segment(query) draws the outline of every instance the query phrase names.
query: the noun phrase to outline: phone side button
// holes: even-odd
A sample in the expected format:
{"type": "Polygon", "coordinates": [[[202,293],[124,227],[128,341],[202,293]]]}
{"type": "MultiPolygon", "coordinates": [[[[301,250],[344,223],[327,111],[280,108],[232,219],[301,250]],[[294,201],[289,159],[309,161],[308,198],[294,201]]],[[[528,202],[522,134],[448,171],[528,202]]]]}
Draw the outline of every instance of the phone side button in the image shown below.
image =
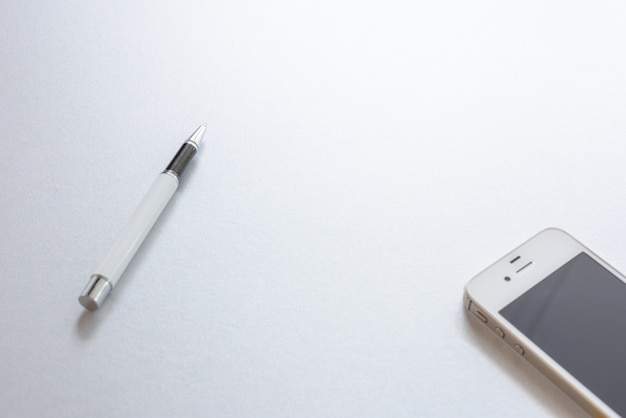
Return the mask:
{"type": "Polygon", "coordinates": [[[525,351],[523,347],[518,344],[514,344],[514,346],[513,347],[518,354],[523,356],[525,353],[525,351]]]}
{"type": "Polygon", "coordinates": [[[497,327],[495,327],[494,331],[500,338],[504,338],[505,337],[505,333],[504,332],[501,328],[497,327]]]}
{"type": "Polygon", "coordinates": [[[482,312],[475,310],[476,311],[472,311],[475,316],[483,322],[486,323],[488,322],[488,319],[482,312]]]}

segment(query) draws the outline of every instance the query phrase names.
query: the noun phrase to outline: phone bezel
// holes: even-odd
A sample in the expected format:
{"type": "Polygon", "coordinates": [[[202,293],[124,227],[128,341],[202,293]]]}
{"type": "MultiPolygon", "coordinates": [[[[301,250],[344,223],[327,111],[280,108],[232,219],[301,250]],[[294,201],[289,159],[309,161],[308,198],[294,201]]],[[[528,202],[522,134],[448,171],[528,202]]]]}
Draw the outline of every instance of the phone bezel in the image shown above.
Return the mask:
{"type": "Polygon", "coordinates": [[[470,280],[465,288],[466,308],[497,334],[541,372],[558,386],[592,415],[611,416],[618,416],[614,411],[552,358],[544,352],[498,312],[583,251],[625,283],[625,277],[577,240],[563,230],[550,228],[540,232],[510,252],[470,280]],[[532,260],[532,266],[517,273],[519,267],[527,265],[532,260]],[[520,257],[516,262],[510,263],[515,257],[520,257]],[[510,281],[504,280],[508,276],[510,281]]]}

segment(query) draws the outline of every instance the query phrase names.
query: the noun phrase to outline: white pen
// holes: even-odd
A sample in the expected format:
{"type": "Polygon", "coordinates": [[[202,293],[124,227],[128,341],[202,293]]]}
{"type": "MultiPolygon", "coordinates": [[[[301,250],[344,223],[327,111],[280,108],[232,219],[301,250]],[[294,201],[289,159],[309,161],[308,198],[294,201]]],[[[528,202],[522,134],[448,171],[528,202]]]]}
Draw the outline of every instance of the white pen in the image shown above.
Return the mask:
{"type": "Polygon", "coordinates": [[[88,310],[94,311],[103,303],[116,284],[155,223],[178,187],[180,177],[190,161],[197,151],[206,129],[206,125],[202,125],[186,140],[165,170],[159,175],[137,208],[127,224],[109,251],[91,276],[85,288],[79,298],[79,302],[88,310]]]}

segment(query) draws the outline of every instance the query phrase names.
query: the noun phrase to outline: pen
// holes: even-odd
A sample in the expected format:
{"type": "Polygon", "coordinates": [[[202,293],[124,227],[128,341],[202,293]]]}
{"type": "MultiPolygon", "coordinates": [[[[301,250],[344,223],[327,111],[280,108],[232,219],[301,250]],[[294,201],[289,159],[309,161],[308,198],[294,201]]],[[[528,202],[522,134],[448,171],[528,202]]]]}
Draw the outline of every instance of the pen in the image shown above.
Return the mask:
{"type": "Polygon", "coordinates": [[[180,178],[188,164],[197,151],[206,129],[206,125],[202,125],[185,141],[167,167],[157,178],[106,255],[90,278],[79,298],[79,302],[89,311],[94,311],[104,302],[119,280],[122,274],[132,259],[178,187],[180,178]]]}

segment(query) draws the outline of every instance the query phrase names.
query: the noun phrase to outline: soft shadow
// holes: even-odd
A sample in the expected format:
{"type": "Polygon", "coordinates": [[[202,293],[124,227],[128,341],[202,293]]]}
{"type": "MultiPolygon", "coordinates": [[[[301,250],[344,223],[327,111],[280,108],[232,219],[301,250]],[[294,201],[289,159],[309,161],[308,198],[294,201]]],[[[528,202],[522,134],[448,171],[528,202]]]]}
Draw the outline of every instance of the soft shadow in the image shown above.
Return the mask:
{"type": "Polygon", "coordinates": [[[90,312],[85,310],[79,317],[77,321],[75,326],[76,332],[81,339],[85,340],[89,340],[92,336],[98,327],[100,322],[99,316],[97,312],[90,312]]]}
{"type": "Polygon", "coordinates": [[[110,306],[114,304],[114,300],[110,295],[106,302],[99,308],[95,312],[84,310],[78,318],[75,327],[76,334],[83,340],[90,340],[97,331],[104,319],[108,316],[107,312],[110,306]]]}

